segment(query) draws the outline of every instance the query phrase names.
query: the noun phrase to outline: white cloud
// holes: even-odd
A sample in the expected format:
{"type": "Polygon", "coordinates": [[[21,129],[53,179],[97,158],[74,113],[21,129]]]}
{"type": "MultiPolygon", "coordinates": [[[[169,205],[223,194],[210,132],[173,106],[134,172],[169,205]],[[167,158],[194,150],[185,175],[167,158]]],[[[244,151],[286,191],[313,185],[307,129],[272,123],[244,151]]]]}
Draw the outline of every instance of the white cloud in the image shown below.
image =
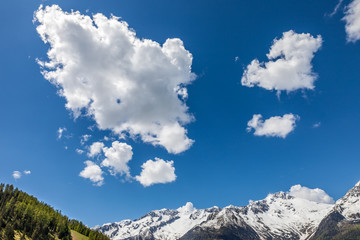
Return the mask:
{"type": "Polygon", "coordinates": [[[23,176],[22,175],[20,171],[13,171],[13,174],[12,175],[15,180],[19,179],[23,176]]]}
{"type": "Polygon", "coordinates": [[[94,157],[100,154],[102,150],[104,147],[104,143],[100,142],[94,142],[90,147],[89,151],[87,155],[90,157],[94,157]]]}
{"type": "Polygon", "coordinates": [[[96,185],[99,186],[103,185],[104,181],[103,175],[102,177],[103,172],[100,167],[93,162],[91,161],[85,161],[86,167],[80,172],[79,176],[88,179],[96,185]]]}
{"type": "Polygon", "coordinates": [[[288,92],[300,89],[314,89],[314,82],[318,76],[312,71],[312,66],[311,62],[315,54],[322,45],[322,39],[320,35],[315,38],[307,33],[298,34],[291,30],[287,32],[284,32],[282,38],[273,40],[274,41],[267,56],[269,60],[268,62],[260,62],[256,59],[249,64],[246,69],[241,80],[242,85],[249,87],[259,86],[268,90],[275,90],[279,92],[283,90],[288,92]]]}
{"type": "Polygon", "coordinates": [[[173,161],[163,161],[165,160],[159,158],[155,158],[155,161],[151,160],[149,160],[142,165],[142,170],[139,176],[136,176],[135,179],[140,182],[143,186],[147,187],[158,183],[167,183],[175,181],[176,177],[175,172],[175,167],[173,167],[173,161]]]}
{"type": "Polygon", "coordinates": [[[102,149],[106,158],[102,161],[101,166],[108,167],[111,174],[114,175],[121,174],[119,175],[124,175],[124,174],[128,177],[130,177],[130,172],[129,168],[127,164],[132,158],[133,154],[131,146],[125,143],[121,143],[117,141],[112,142],[112,147],[108,148],[109,147],[105,147],[102,149]]]}
{"type": "Polygon", "coordinates": [[[83,145],[93,136],[86,134],[81,136],[81,140],[80,141],[81,145],[83,145]]]}
{"type": "Polygon", "coordinates": [[[326,192],[321,189],[318,188],[312,189],[305,187],[302,186],[298,184],[291,187],[288,193],[293,196],[296,197],[301,198],[320,203],[326,203],[330,204],[334,203],[334,202],[333,198],[329,196],[326,192]]]}
{"type": "Polygon", "coordinates": [[[316,122],[318,123],[313,124],[313,128],[317,128],[321,126],[321,122],[316,122]]]}
{"type": "Polygon", "coordinates": [[[345,15],[343,19],[346,22],[345,29],[347,36],[347,41],[350,42],[355,42],[360,39],[360,0],[353,0],[346,8],[345,15]]]}
{"type": "Polygon", "coordinates": [[[286,138],[287,135],[295,129],[295,123],[299,118],[299,116],[291,114],[285,114],[281,117],[282,116],[275,116],[265,120],[266,121],[262,120],[262,115],[260,114],[254,114],[252,119],[248,122],[248,126],[247,129],[249,132],[253,129],[255,130],[254,135],[258,136],[277,137],[286,138]]]}
{"type": "Polygon", "coordinates": [[[23,172],[19,171],[13,171],[12,176],[15,180],[20,179],[22,177],[22,173],[26,175],[30,175],[31,173],[31,171],[29,170],[24,170],[23,172]]]}
{"type": "Polygon", "coordinates": [[[330,14],[326,14],[327,16],[332,17],[337,13],[341,6],[343,2],[343,0],[339,0],[338,2],[331,13],[330,14]]]}
{"type": "Polygon", "coordinates": [[[66,99],[66,107],[77,117],[83,113],[94,118],[99,129],[109,129],[121,136],[126,133],[133,137],[138,136],[145,142],[165,147],[168,152],[176,154],[185,151],[195,142],[187,137],[187,130],[183,127],[194,119],[189,112],[183,98],[187,96],[185,87],[195,79],[195,74],[191,73],[192,57],[191,53],[184,48],[183,43],[180,39],[167,39],[163,45],[151,40],[137,38],[135,33],[125,21],[121,21],[116,17],[108,18],[101,14],[95,14],[92,18],[77,12],[66,13],[57,5],[43,8],[42,5],[35,14],[35,20],[39,23],[37,30],[44,42],[51,44],[48,53],[49,62],[38,62],[44,69],[42,73],[47,80],[59,87],[59,94],[66,99]]]}
{"type": "Polygon", "coordinates": [[[196,209],[191,202],[187,202],[186,205],[183,206],[177,209],[178,212],[179,210],[179,212],[188,214],[193,213],[196,209]]]}
{"type": "Polygon", "coordinates": [[[68,130],[64,127],[65,128],[62,128],[60,127],[57,132],[58,135],[57,138],[60,139],[62,138],[64,131],[68,130]]]}
{"type": "Polygon", "coordinates": [[[76,149],[76,152],[81,155],[82,154],[84,153],[84,150],[80,149],[76,149]]]}

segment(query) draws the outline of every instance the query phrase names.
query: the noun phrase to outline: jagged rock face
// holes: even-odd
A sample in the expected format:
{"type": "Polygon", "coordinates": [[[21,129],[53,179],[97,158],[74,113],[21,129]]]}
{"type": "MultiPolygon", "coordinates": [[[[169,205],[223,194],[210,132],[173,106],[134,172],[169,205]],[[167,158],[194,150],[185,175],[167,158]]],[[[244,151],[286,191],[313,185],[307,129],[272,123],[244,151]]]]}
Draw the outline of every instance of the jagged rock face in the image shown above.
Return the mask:
{"type": "Polygon", "coordinates": [[[141,218],[133,221],[127,220],[116,223],[108,224],[94,228],[116,240],[124,239],[131,240],[142,240],[161,239],[168,240],[179,239],[183,240],[222,239],[262,239],[266,240],[275,239],[280,240],[297,239],[301,240],[310,239],[328,239],[356,224],[360,223],[360,182],[335,204],[319,203],[292,196],[283,192],[268,195],[265,199],[258,201],[250,201],[249,205],[242,207],[229,206],[222,209],[216,207],[198,210],[193,207],[191,203],[187,203],[184,207],[174,210],[164,209],[150,212],[141,218]]]}
{"type": "Polygon", "coordinates": [[[247,224],[249,224],[259,235],[263,239],[307,239],[315,230],[322,219],[329,211],[332,207],[332,204],[319,203],[291,196],[283,192],[280,192],[275,194],[270,194],[263,200],[252,202],[241,210],[240,214],[247,224]]]}
{"type": "Polygon", "coordinates": [[[256,232],[250,227],[248,226],[244,227],[234,226],[221,227],[217,229],[218,228],[202,228],[198,226],[188,231],[184,236],[179,239],[182,240],[214,240],[241,239],[254,240],[258,240],[260,239],[256,232]]]}
{"type": "Polygon", "coordinates": [[[103,226],[96,229],[106,234],[115,240],[120,239],[137,240],[144,239],[148,240],[153,239],[281,239],[305,239],[314,232],[316,227],[324,216],[328,213],[333,205],[313,202],[303,199],[293,197],[283,192],[273,194],[269,194],[264,200],[256,201],[251,201],[248,206],[242,207],[229,206],[222,209],[216,207],[200,210],[195,210],[190,202],[185,206],[176,210],[167,210],[165,209],[151,212],[139,219],[133,221],[127,220],[117,223],[103,225],[103,226]]]}
{"type": "Polygon", "coordinates": [[[207,220],[187,232],[180,240],[186,240],[195,239],[199,240],[216,239],[252,239],[256,240],[260,238],[256,232],[245,222],[239,214],[239,208],[233,207],[229,207],[223,209],[219,212],[213,214],[209,216],[207,220]]]}
{"type": "Polygon", "coordinates": [[[358,182],[355,186],[355,187],[348,191],[344,197],[340,199],[335,203],[334,210],[339,212],[341,214],[349,221],[359,221],[360,219],[360,182],[358,182]]]}
{"type": "Polygon", "coordinates": [[[339,213],[337,211],[333,211],[322,220],[315,233],[312,237],[311,239],[329,239],[339,233],[340,229],[339,228],[339,222],[343,221],[344,217],[339,213]]]}
{"type": "Polygon", "coordinates": [[[326,217],[322,220],[314,234],[311,239],[332,239],[351,228],[360,224],[360,181],[355,186],[355,187],[348,191],[345,196],[337,201],[332,209],[326,217]]]}

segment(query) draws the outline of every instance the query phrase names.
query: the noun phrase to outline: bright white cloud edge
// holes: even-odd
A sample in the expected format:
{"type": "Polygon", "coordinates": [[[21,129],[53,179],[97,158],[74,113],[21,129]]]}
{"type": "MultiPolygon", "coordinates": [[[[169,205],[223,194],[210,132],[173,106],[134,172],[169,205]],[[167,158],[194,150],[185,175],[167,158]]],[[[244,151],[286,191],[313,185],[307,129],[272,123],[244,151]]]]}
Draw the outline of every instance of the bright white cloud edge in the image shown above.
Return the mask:
{"type": "Polygon", "coordinates": [[[102,150],[104,147],[104,143],[100,142],[94,142],[94,144],[93,142],[91,146],[90,144],[88,155],[87,153],[88,157],[94,157],[98,155],[102,152],[102,150]]]}
{"type": "Polygon", "coordinates": [[[94,183],[95,186],[102,186],[104,183],[103,171],[101,169],[98,165],[93,162],[88,160],[88,161],[83,162],[87,165],[86,166],[80,173],[79,176],[89,180],[94,183]]]}
{"type": "Polygon", "coordinates": [[[296,126],[296,121],[300,119],[300,117],[291,113],[289,114],[285,114],[282,116],[275,116],[265,120],[261,119],[263,118],[261,114],[254,114],[252,119],[248,123],[247,131],[250,132],[254,128],[254,135],[257,136],[275,137],[286,138],[288,134],[294,130],[296,126]]]}
{"type": "Polygon", "coordinates": [[[345,15],[342,19],[346,22],[345,29],[347,36],[347,41],[350,42],[355,42],[359,40],[360,38],[360,0],[353,0],[346,8],[345,15]]]}
{"type": "Polygon", "coordinates": [[[44,77],[59,88],[59,94],[66,99],[66,107],[77,117],[83,114],[90,116],[95,120],[99,129],[109,129],[120,136],[126,133],[133,137],[140,136],[144,142],[165,147],[168,152],[176,154],[185,151],[195,142],[188,138],[184,125],[190,122],[194,119],[184,101],[187,97],[186,85],[190,84],[195,78],[195,74],[191,73],[192,57],[191,53],[184,48],[183,43],[179,38],[167,39],[163,45],[149,39],[139,39],[125,21],[121,21],[116,17],[108,18],[101,14],[96,14],[92,16],[83,15],[76,11],[68,13],[63,11],[58,5],[41,7],[35,12],[35,19],[38,23],[37,31],[44,42],[49,44],[50,48],[47,54],[50,61],[39,61],[44,77]]]}
{"type": "Polygon", "coordinates": [[[244,71],[241,81],[242,85],[248,87],[252,87],[256,86],[261,87],[267,90],[285,91],[289,92],[301,89],[315,89],[314,82],[317,78],[317,74],[312,71],[312,64],[311,62],[314,56],[314,53],[318,51],[322,44],[322,38],[319,34],[316,38],[308,33],[304,33],[298,34],[291,30],[287,32],[284,32],[282,37],[279,39],[275,39],[267,56],[269,60],[268,62],[260,62],[256,59],[251,62],[244,71]]]}
{"type": "Polygon", "coordinates": [[[333,198],[328,195],[324,190],[318,188],[312,189],[302,186],[298,184],[291,187],[288,193],[290,195],[298,198],[307,199],[307,200],[319,203],[323,203],[332,204],[335,202],[333,198]]]}
{"type": "Polygon", "coordinates": [[[21,172],[19,171],[13,171],[12,176],[15,180],[20,179],[22,176],[21,172]]]}
{"type": "Polygon", "coordinates": [[[58,135],[57,138],[60,139],[62,138],[64,132],[68,130],[64,127],[65,128],[62,128],[60,127],[57,132],[58,135]]]}
{"type": "Polygon", "coordinates": [[[103,147],[102,150],[105,156],[105,159],[101,162],[101,166],[103,167],[107,167],[108,168],[111,175],[120,175],[120,176],[124,175],[129,179],[131,178],[130,171],[130,167],[129,169],[128,163],[132,158],[133,154],[132,147],[129,145],[125,143],[117,141],[113,141],[111,147],[103,147]]]}
{"type": "Polygon", "coordinates": [[[175,181],[177,176],[175,174],[175,167],[173,166],[174,162],[172,161],[163,161],[165,160],[159,158],[155,158],[155,160],[149,160],[142,165],[142,170],[140,174],[141,175],[135,176],[135,179],[141,183],[145,188],[154,184],[165,183],[169,183],[175,181]]]}

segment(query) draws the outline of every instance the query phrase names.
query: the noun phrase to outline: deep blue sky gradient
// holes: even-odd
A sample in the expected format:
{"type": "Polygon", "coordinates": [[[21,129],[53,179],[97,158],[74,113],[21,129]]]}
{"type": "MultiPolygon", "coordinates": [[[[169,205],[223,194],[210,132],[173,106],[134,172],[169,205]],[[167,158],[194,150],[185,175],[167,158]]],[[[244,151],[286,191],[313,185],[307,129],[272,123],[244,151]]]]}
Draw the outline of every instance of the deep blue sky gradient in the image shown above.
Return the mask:
{"type": "MultiPolygon", "coordinates": [[[[342,9],[333,17],[326,16],[337,4],[337,0],[273,0],[236,1],[232,0],[183,0],[179,1],[159,0],[76,0],[55,0],[43,1],[14,0],[0,2],[0,151],[1,155],[0,182],[10,183],[48,203],[69,216],[81,220],[90,226],[127,219],[137,218],[151,210],[163,208],[177,208],[191,200],[196,208],[205,208],[213,206],[246,205],[249,199],[256,200],[264,198],[269,192],[286,191],[293,185],[298,184],[313,188],[320,187],[337,200],[360,179],[360,123],[360,67],[360,43],[346,43],[342,9]],[[177,180],[169,184],[160,184],[145,188],[137,182],[122,182],[121,178],[105,177],[105,185],[97,187],[77,175],[83,169],[86,156],[76,154],[75,149],[80,146],[80,135],[94,133],[86,128],[95,122],[86,118],[74,120],[64,106],[66,101],[56,94],[57,89],[42,77],[36,58],[46,60],[46,52],[49,46],[44,44],[36,32],[36,24],[32,23],[34,13],[41,4],[47,5],[58,4],[64,11],[77,10],[81,12],[112,14],[121,17],[136,31],[138,37],[151,39],[162,44],[168,38],[178,37],[184,41],[185,47],[194,55],[193,70],[199,77],[188,87],[189,97],[187,104],[197,120],[187,126],[189,137],[197,142],[187,151],[177,155],[169,154],[162,148],[129,139],[126,141],[134,148],[134,157],[129,164],[133,175],[139,174],[141,164],[147,160],[156,157],[175,161],[177,180]],[[314,91],[299,91],[288,94],[282,93],[279,100],[276,93],[259,88],[242,87],[240,82],[244,67],[255,58],[264,61],[274,38],[291,29],[298,33],[320,34],[324,40],[322,48],[315,55],[312,68],[319,75],[314,91]],[[291,113],[301,116],[296,128],[286,139],[258,137],[246,132],[246,123],[258,112],[266,118],[291,113]],[[15,181],[11,175],[13,170],[31,170],[32,174],[15,181]],[[66,127],[73,137],[57,140],[56,132],[59,127],[66,127]],[[319,128],[311,127],[318,122],[322,122],[319,128]]],[[[97,132],[90,141],[98,140],[109,132],[97,132]]]]}

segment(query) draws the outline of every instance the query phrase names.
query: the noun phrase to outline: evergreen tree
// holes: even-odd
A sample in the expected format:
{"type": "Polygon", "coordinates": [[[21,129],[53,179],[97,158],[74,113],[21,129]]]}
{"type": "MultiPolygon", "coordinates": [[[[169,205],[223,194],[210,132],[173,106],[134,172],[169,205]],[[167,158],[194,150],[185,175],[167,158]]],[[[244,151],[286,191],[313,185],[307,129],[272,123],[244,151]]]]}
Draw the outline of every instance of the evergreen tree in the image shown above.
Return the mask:
{"type": "Polygon", "coordinates": [[[71,240],[71,234],[70,229],[74,230],[88,237],[91,235],[91,239],[98,240],[109,240],[109,238],[100,233],[90,229],[82,223],[76,220],[70,220],[59,211],[44,203],[39,201],[34,197],[27,194],[10,185],[0,184],[0,240],[7,239],[14,239],[14,230],[15,230],[21,233],[21,239],[26,239],[25,235],[32,237],[32,240],[46,240],[55,239],[54,236],[62,240],[71,240]]]}
{"type": "Polygon", "coordinates": [[[8,223],[5,228],[4,230],[4,234],[2,235],[4,235],[3,239],[6,240],[14,240],[15,235],[14,234],[14,230],[12,226],[10,226],[12,225],[8,223]]]}

